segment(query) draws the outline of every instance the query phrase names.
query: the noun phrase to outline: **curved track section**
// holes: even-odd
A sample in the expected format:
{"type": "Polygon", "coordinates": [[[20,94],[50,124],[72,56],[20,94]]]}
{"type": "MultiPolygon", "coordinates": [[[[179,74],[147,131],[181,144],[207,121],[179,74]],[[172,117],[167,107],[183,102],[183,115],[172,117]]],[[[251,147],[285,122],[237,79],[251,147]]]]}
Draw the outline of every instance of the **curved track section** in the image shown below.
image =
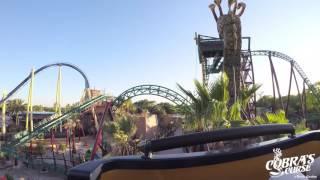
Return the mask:
{"type": "MultiPolygon", "coordinates": [[[[64,66],[69,67],[75,70],[80,73],[83,78],[84,78],[85,84],[85,88],[89,88],[90,86],[89,81],[87,77],[83,71],[78,67],[74,65],[67,63],[52,63],[54,64],[49,64],[41,67],[34,72],[35,75],[48,68],[56,66],[64,66]]],[[[23,81],[19,83],[19,85],[15,87],[12,91],[10,91],[6,97],[0,100],[0,104],[7,100],[13,95],[31,79],[31,73],[30,75],[26,77],[23,81]]]]}
{"type": "Polygon", "coordinates": [[[295,60],[286,54],[275,51],[265,50],[254,50],[256,51],[243,52],[243,55],[260,56],[267,56],[276,57],[280,59],[284,60],[292,64],[295,69],[296,70],[307,85],[309,89],[310,89],[312,93],[316,98],[319,104],[320,102],[320,94],[316,88],[312,83],[303,70],[295,60]]]}
{"type": "Polygon", "coordinates": [[[113,102],[113,107],[118,107],[123,103],[128,100],[134,97],[142,95],[153,95],[162,97],[178,105],[189,104],[188,100],[177,92],[162,86],[154,85],[140,85],[131,88],[125,91],[116,98],[113,102]]]}
{"type": "Polygon", "coordinates": [[[52,128],[56,127],[67,120],[75,113],[80,112],[85,110],[97,102],[101,101],[106,99],[107,97],[103,95],[101,95],[89,100],[82,104],[75,107],[66,113],[58,117],[54,118],[51,120],[41,121],[34,130],[33,132],[26,132],[24,131],[16,134],[11,142],[3,147],[2,146],[2,150],[9,152],[14,152],[16,147],[25,143],[29,141],[33,138],[38,136],[41,134],[51,130],[52,128]]]}

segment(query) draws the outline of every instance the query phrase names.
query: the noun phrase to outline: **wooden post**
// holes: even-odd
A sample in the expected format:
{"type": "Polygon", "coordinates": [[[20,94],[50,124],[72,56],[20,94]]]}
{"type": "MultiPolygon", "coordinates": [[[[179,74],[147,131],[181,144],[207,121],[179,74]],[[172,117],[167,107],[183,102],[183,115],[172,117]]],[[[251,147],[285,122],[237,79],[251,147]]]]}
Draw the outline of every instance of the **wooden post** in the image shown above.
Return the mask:
{"type": "Polygon", "coordinates": [[[54,134],[52,128],[51,130],[51,140],[52,152],[54,164],[54,169],[56,172],[56,162],[54,148],[54,134]]]}
{"type": "Polygon", "coordinates": [[[64,164],[65,170],[65,175],[67,173],[68,167],[67,169],[67,164],[64,152],[62,155],[63,155],[64,164]]]}
{"type": "Polygon", "coordinates": [[[33,148],[32,145],[32,139],[30,141],[29,150],[31,157],[32,155],[33,148]]]}
{"type": "Polygon", "coordinates": [[[78,140],[79,144],[81,140],[80,137],[80,124],[78,124],[78,140]]]}
{"type": "Polygon", "coordinates": [[[80,153],[78,153],[79,163],[79,164],[83,163],[81,158],[80,153]]]}
{"type": "Polygon", "coordinates": [[[72,153],[76,153],[75,140],[75,128],[72,128],[72,133],[73,131],[72,138],[72,153]]]}
{"type": "Polygon", "coordinates": [[[68,143],[69,131],[68,133],[69,129],[67,127],[66,129],[66,147],[68,147],[68,143]]]}

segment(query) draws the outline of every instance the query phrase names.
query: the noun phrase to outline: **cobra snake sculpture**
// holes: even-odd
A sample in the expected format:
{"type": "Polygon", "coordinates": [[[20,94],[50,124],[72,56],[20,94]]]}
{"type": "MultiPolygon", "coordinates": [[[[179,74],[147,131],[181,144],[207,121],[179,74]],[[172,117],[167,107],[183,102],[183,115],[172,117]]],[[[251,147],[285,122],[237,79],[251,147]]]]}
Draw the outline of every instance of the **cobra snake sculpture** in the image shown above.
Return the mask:
{"type": "Polygon", "coordinates": [[[242,2],[238,3],[237,0],[228,0],[228,7],[229,9],[227,14],[224,14],[221,5],[221,0],[214,0],[213,4],[209,5],[215,20],[217,24],[218,33],[220,38],[224,40],[224,54],[223,52],[224,60],[223,69],[230,79],[228,89],[230,96],[229,104],[233,104],[236,101],[237,95],[240,89],[240,69],[241,59],[240,55],[241,51],[241,23],[240,18],[243,14],[246,7],[246,4],[242,2]],[[219,17],[216,12],[216,9],[218,9],[219,17]]]}

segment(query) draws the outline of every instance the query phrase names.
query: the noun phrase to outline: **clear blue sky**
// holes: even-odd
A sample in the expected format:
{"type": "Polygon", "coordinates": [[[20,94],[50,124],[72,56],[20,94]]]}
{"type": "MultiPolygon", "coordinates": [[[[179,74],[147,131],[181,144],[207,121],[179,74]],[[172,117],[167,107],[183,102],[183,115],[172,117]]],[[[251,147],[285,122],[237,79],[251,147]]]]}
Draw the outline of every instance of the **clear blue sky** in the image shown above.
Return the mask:
{"type": "MultiPolygon", "coordinates": [[[[85,71],[93,87],[105,90],[113,95],[117,95],[128,88],[143,83],[159,84],[176,89],[176,83],[180,83],[188,88],[192,88],[192,80],[196,78],[200,79],[200,67],[198,63],[196,47],[194,40],[194,32],[213,36],[217,36],[216,26],[208,6],[212,2],[208,0],[162,0],[154,1],[146,0],[124,1],[98,0],[94,1],[82,0],[57,0],[53,1],[33,0],[24,1],[12,0],[1,0],[0,5],[0,90],[11,90],[29,73],[32,67],[36,68],[49,63],[62,61],[75,64],[85,71]]],[[[266,1],[248,0],[242,0],[247,3],[247,8],[242,18],[243,36],[251,36],[253,41],[252,49],[270,49],[286,53],[295,58],[304,69],[312,81],[320,80],[317,64],[320,59],[318,55],[320,38],[319,34],[320,28],[318,9],[320,5],[320,0],[311,0],[306,3],[296,0],[285,1],[273,0],[266,1]]],[[[54,104],[57,68],[53,68],[36,77],[35,86],[35,103],[54,104]]],[[[77,101],[81,95],[84,84],[82,78],[74,71],[63,67],[63,103],[71,103],[77,101]]],[[[266,77],[264,63],[256,65],[257,80],[262,82],[270,77],[266,77]]],[[[26,99],[28,87],[24,87],[16,96],[26,99]]],[[[279,67],[280,79],[288,79],[284,72],[286,68],[279,67]]],[[[270,88],[266,82],[262,91],[267,94],[270,88]]]]}

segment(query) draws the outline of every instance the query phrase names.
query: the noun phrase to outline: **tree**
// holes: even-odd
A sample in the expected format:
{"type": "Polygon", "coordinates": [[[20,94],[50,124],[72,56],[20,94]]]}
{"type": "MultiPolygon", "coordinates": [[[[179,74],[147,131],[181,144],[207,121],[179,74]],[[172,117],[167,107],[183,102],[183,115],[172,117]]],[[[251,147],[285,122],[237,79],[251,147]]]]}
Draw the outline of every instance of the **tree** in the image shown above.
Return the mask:
{"type": "MultiPolygon", "coordinates": [[[[310,112],[314,113],[315,112],[319,112],[319,102],[317,100],[315,96],[320,96],[320,94],[313,94],[311,90],[307,90],[306,93],[306,101],[307,111],[310,112]]],[[[320,92],[320,81],[317,82],[313,84],[316,89],[317,92],[320,92]]]]}
{"type": "Polygon", "coordinates": [[[113,121],[105,123],[105,127],[108,134],[110,134],[113,140],[112,153],[115,155],[131,155],[136,153],[137,152],[137,148],[136,146],[138,141],[134,137],[136,133],[137,129],[136,124],[135,126],[134,121],[131,117],[127,116],[118,116],[115,121],[113,121]]]}
{"type": "Polygon", "coordinates": [[[249,87],[245,87],[240,90],[239,95],[239,100],[235,103],[239,103],[241,104],[237,104],[238,108],[241,108],[241,112],[243,117],[247,119],[249,119],[249,114],[247,114],[248,105],[250,100],[255,94],[257,91],[261,86],[262,85],[254,84],[253,85],[249,87]]]}
{"type": "Polygon", "coordinates": [[[191,105],[182,107],[181,112],[186,115],[185,125],[189,129],[196,131],[200,131],[223,127],[228,127],[232,125],[231,123],[235,121],[240,121],[244,123],[246,122],[242,121],[242,115],[245,111],[250,97],[258,90],[260,86],[256,85],[249,88],[245,88],[239,92],[240,96],[230,107],[228,103],[230,98],[228,88],[229,81],[228,77],[226,73],[222,73],[220,78],[219,78],[209,86],[203,84],[196,80],[194,82],[196,89],[196,93],[192,93],[191,91],[185,89],[178,84],[179,89],[191,100],[191,105]]]}
{"type": "Polygon", "coordinates": [[[191,100],[191,104],[186,106],[182,106],[180,111],[186,116],[184,124],[186,129],[193,131],[199,132],[200,131],[204,131],[204,130],[207,126],[209,124],[209,120],[212,113],[212,99],[210,96],[210,91],[205,85],[201,84],[198,80],[194,80],[194,82],[196,89],[196,93],[193,93],[189,90],[184,89],[181,85],[178,84],[179,89],[191,100]]]}
{"type": "Polygon", "coordinates": [[[11,100],[8,100],[7,103],[7,112],[9,112],[13,114],[17,114],[15,113],[20,112],[26,111],[26,105],[22,99],[15,99],[11,100]]]}
{"type": "Polygon", "coordinates": [[[120,113],[129,113],[131,114],[136,112],[137,110],[137,108],[135,104],[130,100],[130,99],[126,101],[116,110],[120,113]]]}
{"type": "Polygon", "coordinates": [[[142,100],[141,100],[134,103],[134,104],[137,108],[137,112],[140,113],[148,111],[150,112],[153,107],[155,106],[156,102],[154,101],[150,101],[146,99],[142,100]]]}
{"type": "Polygon", "coordinates": [[[296,134],[301,134],[306,132],[310,130],[310,129],[306,127],[306,121],[304,120],[305,121],[301,121],[301,122],[296,124],[295,126],[295,130],[296,134]]]}
{"type": "Polygon", "coordinates": [[[41,105],[34,105],[33,107],[33,111],[43,112],[44,111],[44,107],[41,105]]]}
{"type": "Polygon", "coordinates": [[[162,114],[160,113],[165,114],[173,114],[177,113],[177,110],[175,106],[169,103],[165,102],[160,102],[162,103],[159,103],[152,108],[151,111],[154,112],[159,112],[154,114],[157,114],[159,113],[162,114]]]}

